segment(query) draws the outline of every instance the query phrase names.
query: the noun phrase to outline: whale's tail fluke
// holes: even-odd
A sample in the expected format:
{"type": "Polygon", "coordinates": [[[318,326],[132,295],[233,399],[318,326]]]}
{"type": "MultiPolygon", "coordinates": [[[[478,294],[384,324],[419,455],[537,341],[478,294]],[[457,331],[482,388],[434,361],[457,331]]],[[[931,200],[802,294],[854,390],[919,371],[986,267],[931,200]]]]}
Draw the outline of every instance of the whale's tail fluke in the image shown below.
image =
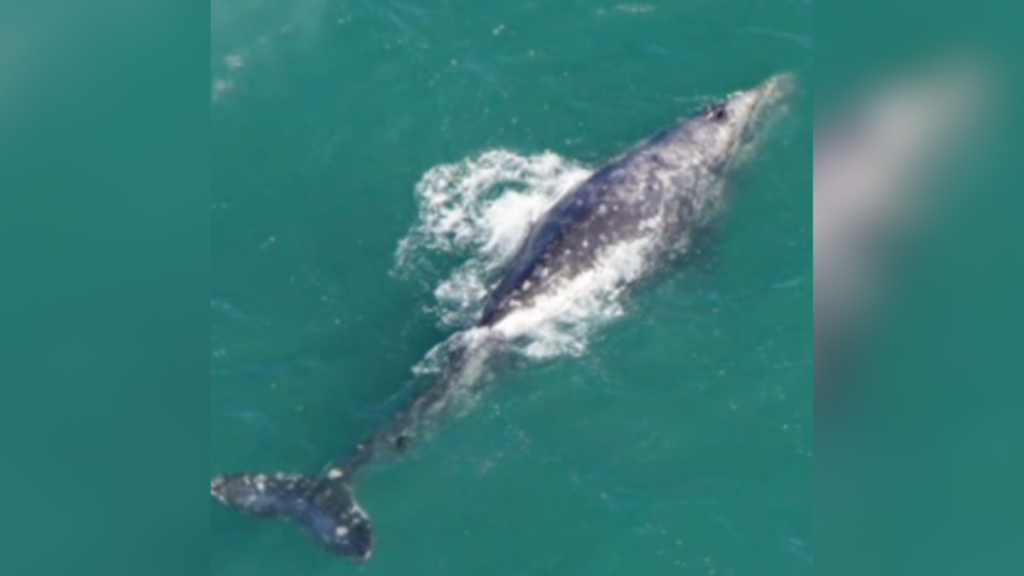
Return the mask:
{"type": "Polygon", "coordinates": [[[274,475],[250,474],[215,477],[211,481],[211,495],[227,506],[251,516],[292,521],[298,524],[323,547],[333,554],[352,557],[361,561],[367,560],[372,552],[372,531],[369,519],[355,501],[351,487],[337,471],[325,477],[308,477],[297,475],[274,475]]]}

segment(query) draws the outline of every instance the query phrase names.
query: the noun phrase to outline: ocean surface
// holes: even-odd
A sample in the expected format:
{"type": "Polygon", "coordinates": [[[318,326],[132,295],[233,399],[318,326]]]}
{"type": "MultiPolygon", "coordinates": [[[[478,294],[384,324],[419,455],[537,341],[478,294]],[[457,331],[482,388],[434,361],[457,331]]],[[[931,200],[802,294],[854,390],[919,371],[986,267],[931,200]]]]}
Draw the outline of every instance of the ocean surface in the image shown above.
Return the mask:
{"type": "Polygon", "coordinates": [[[211,474],[276,470],[313,473],[388,420],[427,355],[478,311],[481,281],[547,202],[609,157],[708,102],[787,70],[796,74],[801,86],[790,112],[730,189],[728,209],[711,237],[681,266],[663,272],[628,299],[588,312],[573,328],[541,334],[490,381],[471,409],[401,460],[374,467],[357,485],[358,498],[374,522],[378,545],[365,566],[328,556],[292,526],[241,517],[211,501],[211,576],[362,575],[796,575],[813,573],[813,461],[811,223],[812,2],[806,0],[512,1],[214,0],[211,4],[211,221],[210,382],[211,474]]]}

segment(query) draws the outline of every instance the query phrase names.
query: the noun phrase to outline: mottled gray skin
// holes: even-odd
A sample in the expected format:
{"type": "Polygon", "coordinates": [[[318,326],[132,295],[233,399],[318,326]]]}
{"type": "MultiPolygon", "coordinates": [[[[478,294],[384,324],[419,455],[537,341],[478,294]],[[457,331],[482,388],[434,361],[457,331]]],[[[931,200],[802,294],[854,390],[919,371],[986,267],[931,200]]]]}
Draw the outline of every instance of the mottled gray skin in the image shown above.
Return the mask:
{"type": "Polygon", "coordinates": [[[604,249],[619,243],[653,235],[659,251],[666,252],[689,238],[691,232],[712,220],[720,206],[725,173],[746,156],[768,112],[778,111],[778,102],[793,88],[790,76],[776,76],[755,89],[734,94],[725,101],[711,106],[697,115],[679,122],[608,163],[560,201],[535,226],[486,304],[481,325],[495,325],[514,310],[530,304],[557,284],[557,280],[570,277],[594,265],[604,249]]]}
{"type": "Polygon", "coordinates": [[[374,548],[370,520],[353,498],[352,481],[374,460],[406,451],[413,439],[421,435],[430,417],[446,408],[460,390],[477,381],[501,337],[487,330],[543,295],[556,291],[560,283],[599,263],[603,250],[618,243],[643,237],[653,239],[658,251],[666,252],[713,216],[717,210],[726,172],[743,157],[765,112],[789,91],[790,78],[778,75],[753,90],[739,92],[660,133],[607,164],[553,206],[533,228],[489,298],[476,329],[490,335],[480,339],[456,339],[455,351],[437,380],[382,429],[318,476],[244,474],[218,477],[211,480],[211,494],[225,505],[254,516],[295,521],[328,552],[365,561],[374,548]]]}

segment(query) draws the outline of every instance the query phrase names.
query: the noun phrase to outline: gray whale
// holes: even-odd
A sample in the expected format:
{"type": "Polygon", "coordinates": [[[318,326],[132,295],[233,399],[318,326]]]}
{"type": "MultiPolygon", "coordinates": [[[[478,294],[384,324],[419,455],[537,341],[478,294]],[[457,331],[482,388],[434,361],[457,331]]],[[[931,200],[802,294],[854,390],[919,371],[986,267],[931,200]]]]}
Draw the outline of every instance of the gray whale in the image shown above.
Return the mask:
{"type": "Polygon", "coordinates": [[[295,521],[328,552],[366,561],[374,550],[370,519],[353,497],[354,479],[376,459],[405,452],[414,438],[422,435],[428,422],[477,381],[492,356],[529,318],[580,296],[573,286],[582,278],[597,278],[612,290],[630,285],[666,256],[680,251],[695,231],[712,220],[718,212],[728,174],[751,153],[768,120],[777,115],[795,83],[790,75],[778,75],[751,89],[737,92],[681,121],[614,158],[554,204],[534,226],[492,290],[476,326],[457,336],[455,350],[434,383],[393,418],[385,427],[316,476],[285,474],[236,474],[211,479],[211,495],[229,507],[253,516],[295,521]],[[638,265],[621,270],[607,264],[618,257],[631,258],[638,265]]]}

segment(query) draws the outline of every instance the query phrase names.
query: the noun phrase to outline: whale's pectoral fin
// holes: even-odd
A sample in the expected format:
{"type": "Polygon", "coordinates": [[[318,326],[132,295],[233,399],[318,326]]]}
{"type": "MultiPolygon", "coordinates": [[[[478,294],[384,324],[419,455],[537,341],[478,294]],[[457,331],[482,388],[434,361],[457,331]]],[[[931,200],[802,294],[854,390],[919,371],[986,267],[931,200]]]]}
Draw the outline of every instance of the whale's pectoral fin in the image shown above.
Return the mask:
{"type": "Polygon", "coordinates": [[[339,478],[333,479],[329,477],[311,478],[298,475],[264,475],[249,474],[217,477],[211,480],[211,495],[227,506],[252,516],[295,521],[321,545],[333,554],[353,557],[361,561],[368,559],[372,551],[372,534],[369,518],[355,502],[350,486],[339,478]]]}

